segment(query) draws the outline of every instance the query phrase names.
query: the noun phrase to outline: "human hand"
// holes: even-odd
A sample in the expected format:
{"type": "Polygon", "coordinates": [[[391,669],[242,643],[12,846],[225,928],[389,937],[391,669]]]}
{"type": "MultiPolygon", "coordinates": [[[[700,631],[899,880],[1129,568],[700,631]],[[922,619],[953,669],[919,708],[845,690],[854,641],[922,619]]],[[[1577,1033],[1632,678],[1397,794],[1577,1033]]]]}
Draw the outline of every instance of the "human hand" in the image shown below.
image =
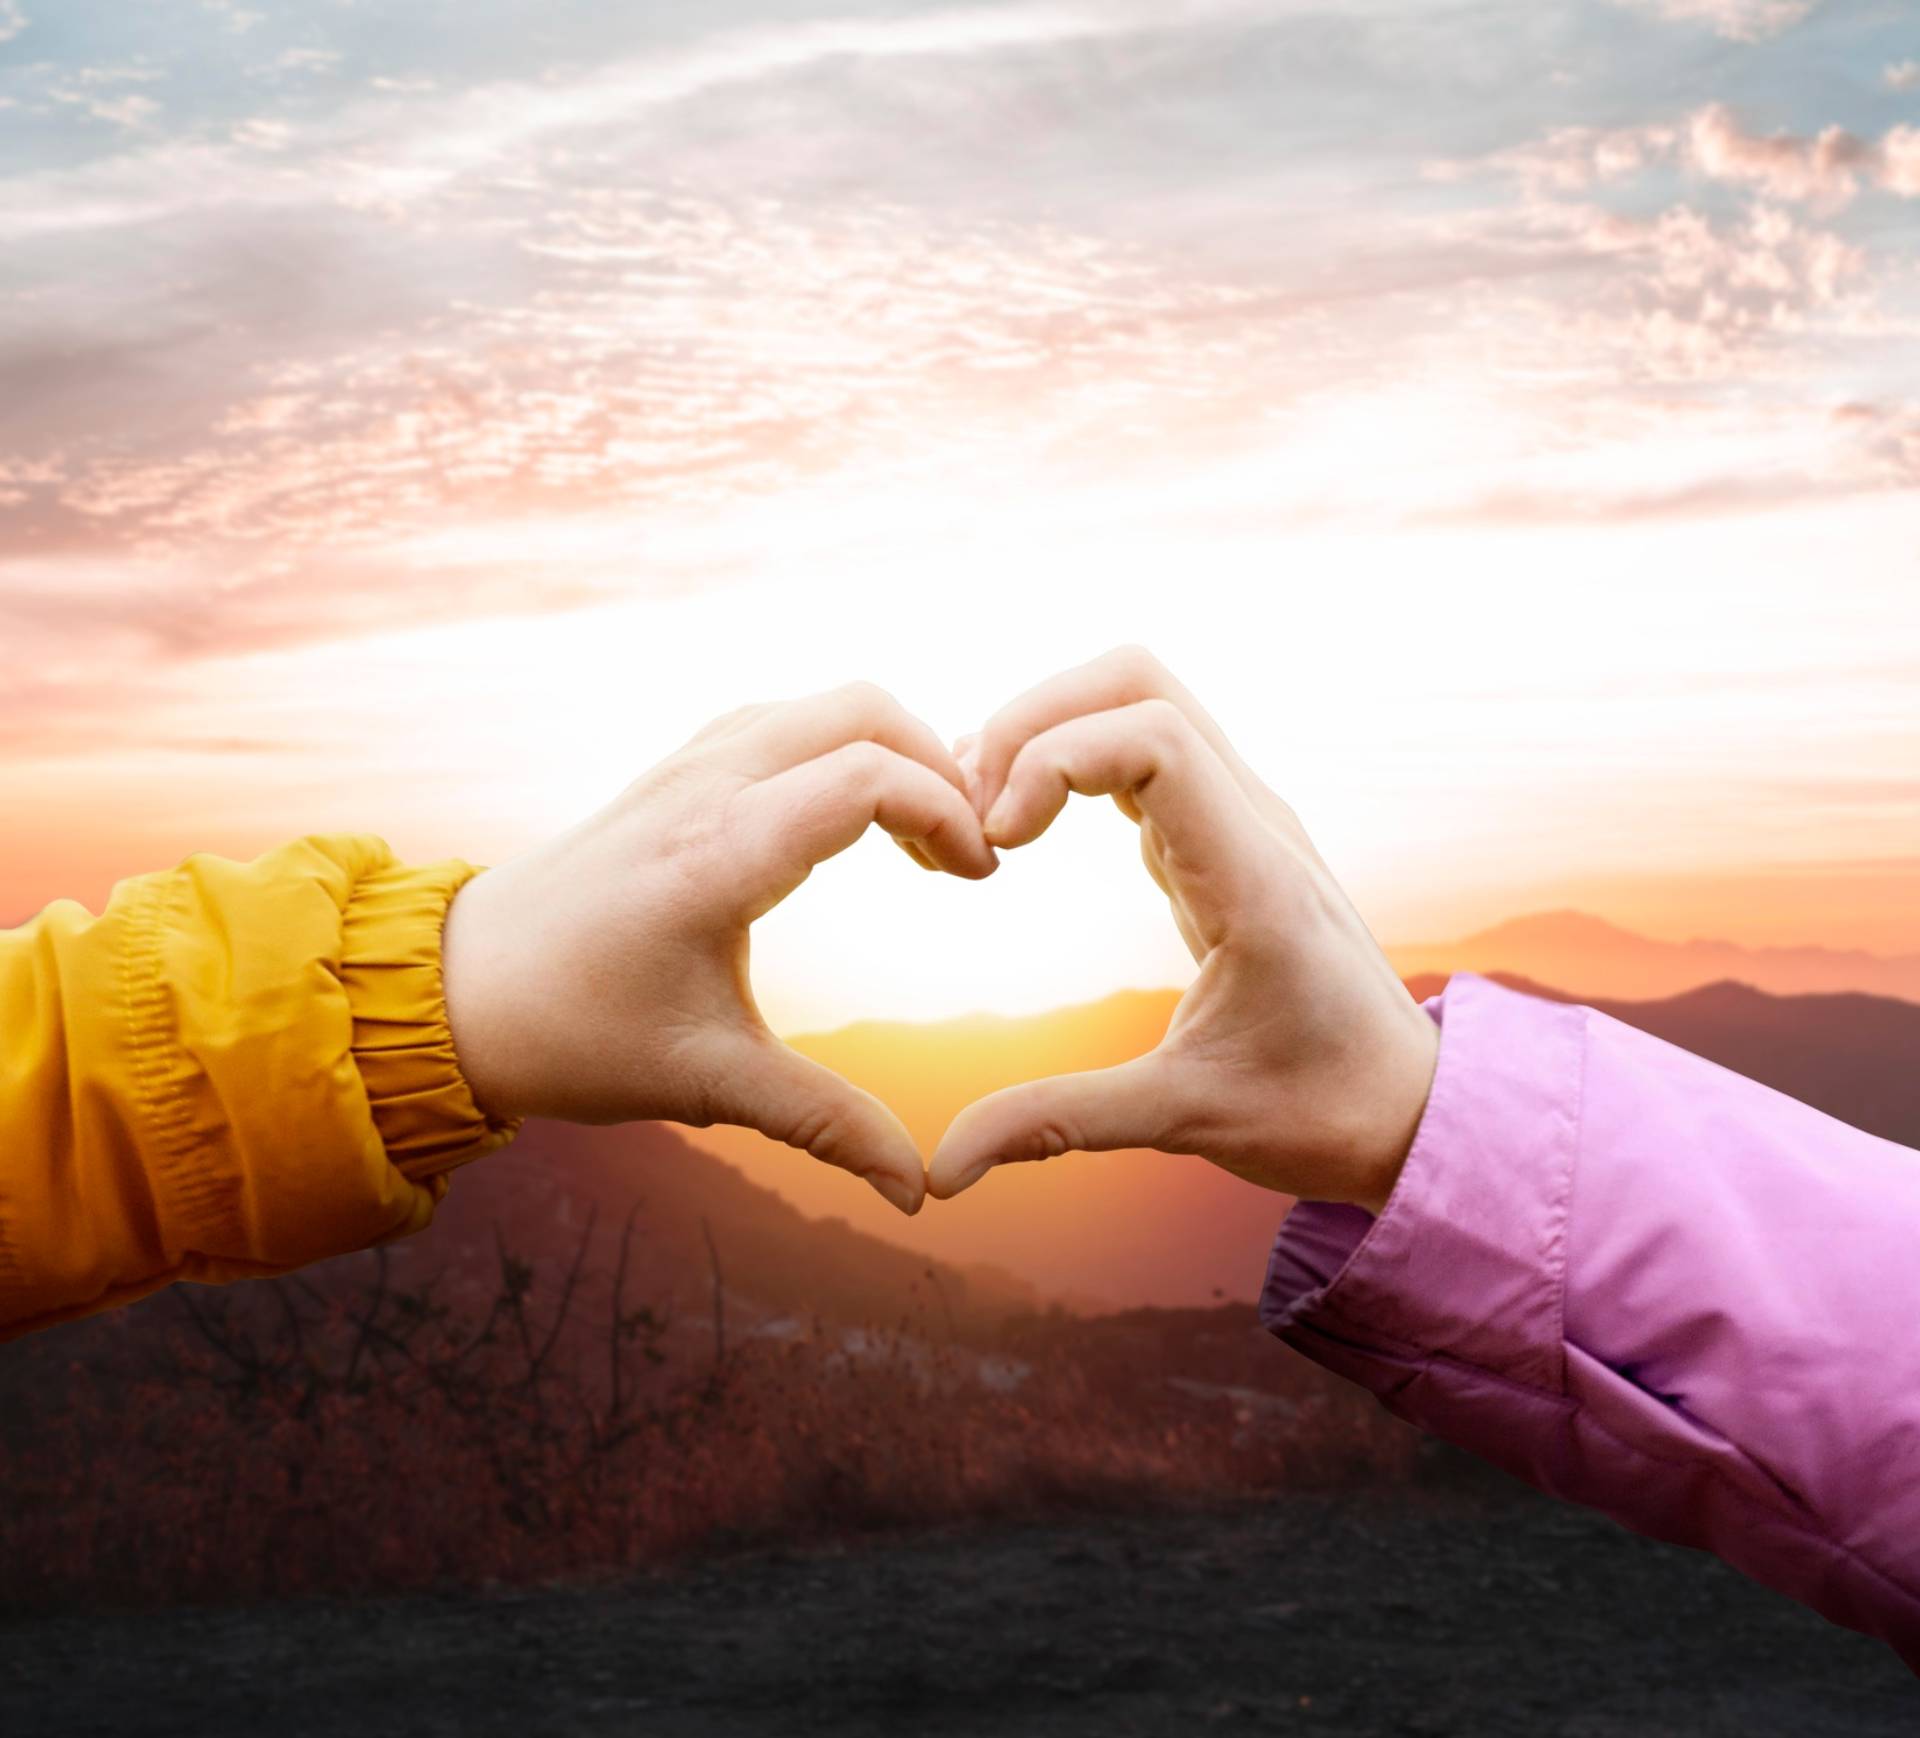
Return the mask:
{"type": "Polygon", "coordinates": [[[748,977],[749,926],[802,884],[814,866],[848,848],[877,822],[926,866],[979,880],[997,868],[953,756],[930,730],[877,688],[858,685],[811,699],[749,708],[718,720],[587,822],[468,883],[449,910],[442,951],[448,1012],[460,1065],[482,1108],[500,1117],[539,1115],[591,1124],[663,1119],[703,1128],[720,1122],[752,1128],[864,1177],[903,1213],[916,1213],[924,1199],[924,1166],[909,1133],[880,1101],[780,1043],[757,1012],[748,977]]]}
{"type": "Polygon", "coordinates": [[[998,713],[961,754],[988,842],[1013,849],[1040,838],[1073,794],[1110,796],[1139,827],[1142,855],[1200,969],[1160,1046],[1143,1058],[1112,1068],[1056,1077],[996,1093],[960,1113],[930,1163],[929,1192],[949,1199],[1002,1163],[1051,1158],[1066,1152],[1145,1148],[1198,1155],[1258,1185],[1304,1197],[1383,1208],[1423,1113],[1439,1053],[1436,1026],[1407,992],[1289,808],[1253,774],[1191,694],[1148,654],[1129,647],[1042,684],[998,713]]]}

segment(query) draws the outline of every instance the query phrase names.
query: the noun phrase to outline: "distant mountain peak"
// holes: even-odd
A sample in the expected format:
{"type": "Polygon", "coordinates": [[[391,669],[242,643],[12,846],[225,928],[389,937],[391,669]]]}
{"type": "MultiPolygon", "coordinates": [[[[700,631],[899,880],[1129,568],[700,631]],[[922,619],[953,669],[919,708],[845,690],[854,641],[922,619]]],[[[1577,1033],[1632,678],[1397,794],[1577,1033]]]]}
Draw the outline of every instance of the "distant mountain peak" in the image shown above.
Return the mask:
{"type": "Polygon", "coordinates": [[[1677,942],[1654,939],[1586,911],[1562,909],[1524,915],[1452,942],[1393,946],[1386,950],[1404,980],[1415,980],[1467,970],[1487,976],[1512,975],[1555,986],[1579,998],[1606,997],[1637,1001],[1666,999],[1709,986],[1738,983],[1775,995],[1862,993],[1920,1003],[1920,956],[1887,956],[1815,945],[1753,946],[1724,940],[1698,939],[1677,942]]]}

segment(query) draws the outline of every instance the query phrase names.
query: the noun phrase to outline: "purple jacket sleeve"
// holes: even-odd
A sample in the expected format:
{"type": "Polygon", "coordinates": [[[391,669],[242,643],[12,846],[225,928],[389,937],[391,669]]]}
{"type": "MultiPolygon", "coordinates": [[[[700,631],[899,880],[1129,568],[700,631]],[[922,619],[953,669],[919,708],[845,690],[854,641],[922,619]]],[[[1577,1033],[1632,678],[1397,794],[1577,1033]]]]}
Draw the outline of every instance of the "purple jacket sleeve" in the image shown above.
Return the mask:
{"type": "Polygon", "coordinates": [[[1885,1639],[1920,1670],[1920,1153],[1855,1131],[1799,1103],[1590,1010],[1524,997],[1477,978],[1457,977],[1430,1009],[1443,1031],[1433,1095],[1398,1186],[1378,1220],[1358,1209],[1302,1203],[1284,1224],[1269,1267],[1262,1318],[1285,1342],[1374,1392],[1389,1409],[1554,1494],[1598,1508],[1637,1531],[1711,1551],[1837,1622],[1885,1639]]]}

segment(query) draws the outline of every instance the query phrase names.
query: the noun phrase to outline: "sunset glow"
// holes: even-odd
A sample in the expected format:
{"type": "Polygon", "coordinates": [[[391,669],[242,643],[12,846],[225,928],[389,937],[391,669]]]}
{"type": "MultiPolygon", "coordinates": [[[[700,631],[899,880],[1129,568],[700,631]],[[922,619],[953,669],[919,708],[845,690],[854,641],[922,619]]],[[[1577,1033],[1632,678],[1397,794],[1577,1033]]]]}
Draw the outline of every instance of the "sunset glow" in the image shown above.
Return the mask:
{"type": "MultiPolygon", "coordinates": [[[[380,831],[405,853],[494,860],[593,807],[717,712],[868,676],[955,736],[1048,671],[1129,639],[1157,649],[1302,813],[1383,937],[1438,940],[1529,910],[1576,904],[1651,934],[1920,950],[1920,92],[1895,74],[1916,46],[1899,8],[1712,0],[1316,5],[1286,0],[771,7],[418,6],[404,25],[350,8],[0,3],[0,921],[200,848],[244,854],[305,830],[380,831]]],[[[780,1026],[1043,1008],[1182,979],[1186,961],[1120,818],[1092,805],[982,888],[921,877],[878,839],[830,866],[763,928],[756,981],[780,1026]]]]}

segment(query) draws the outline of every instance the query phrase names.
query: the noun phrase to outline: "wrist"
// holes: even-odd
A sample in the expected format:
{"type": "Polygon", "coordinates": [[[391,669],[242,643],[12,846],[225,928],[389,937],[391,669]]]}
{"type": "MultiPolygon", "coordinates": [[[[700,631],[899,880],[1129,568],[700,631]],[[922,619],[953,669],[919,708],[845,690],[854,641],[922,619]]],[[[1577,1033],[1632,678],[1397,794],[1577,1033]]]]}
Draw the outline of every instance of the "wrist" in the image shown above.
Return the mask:
{"type": "Polygon", "coordinates": [[[517,1064],[523,1061],[507,1014],[511,998],[501,995],[499,986],[506,976],[500,934],[493,912],[500,871],[485,871],[461,888],[449,906],[442,934],[441,963],[443,997],[457,1065],[477,1105],[489,1117],[511,1121],[529,1114],[526,1089],[517,1064]]]}
{"type": "Polygon", "coordinates": [[[1376,1216],[1383,1212],[1399,1181],[1424,1118],[1438,1066],[1440,1030],[1424,1009],[1414,1005],[1388,1072],[1394,1088],[1380,1095],[1384,1121],[1369,1157],[1356,1170],[1354,1190],[1348,1200],[1376,1216]]]}

